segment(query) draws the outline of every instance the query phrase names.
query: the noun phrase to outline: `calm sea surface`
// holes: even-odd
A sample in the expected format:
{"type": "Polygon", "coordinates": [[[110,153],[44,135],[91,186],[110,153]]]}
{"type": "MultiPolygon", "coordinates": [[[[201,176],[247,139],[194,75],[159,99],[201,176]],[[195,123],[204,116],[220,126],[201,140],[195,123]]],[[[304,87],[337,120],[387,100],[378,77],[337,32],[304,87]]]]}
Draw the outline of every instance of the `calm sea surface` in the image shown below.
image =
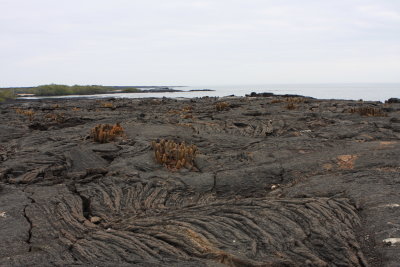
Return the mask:
{"type": "MultiPolygon", "coordinates": [[[[393,97],[400,98],[400,83],[385,83],[379,84],[374,84],[278,84],[256,85],[215,86],[211,85],[180,87],[175,89],[187,91],[195,89],[211,89],[216,91],[192,92],[158,93],[123,93],[99,95],[91,95],[85,97],[92,98],[103,98],[107,97],[124,98],[166,97],[179,98],[183,97],[187,98],[209,96],[216,96],[221,97],[230,95],[243,96],[252,92],[271,92],[275,94],[297,94],[322,99],[349,99],[358,100],[360,99],[374,101],[383,101],[393,97]]],[[[81,97],[83,96],[68,96],[68,98],[81,97]]]]}

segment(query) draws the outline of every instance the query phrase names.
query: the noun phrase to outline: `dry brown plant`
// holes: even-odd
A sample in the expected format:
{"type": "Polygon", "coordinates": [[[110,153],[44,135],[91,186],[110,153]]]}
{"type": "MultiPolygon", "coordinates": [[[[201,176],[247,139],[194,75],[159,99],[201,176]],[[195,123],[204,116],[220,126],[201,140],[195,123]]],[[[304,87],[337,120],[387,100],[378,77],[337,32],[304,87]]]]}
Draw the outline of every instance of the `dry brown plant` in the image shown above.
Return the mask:
{"type": "Polygon", "coordinates": [[[64,114],[60,113],[50,113],[45,116],[45,118],[58,123],[62,123],[65,122],[66,118],[64,114]]]}
{"type": "Polygon", "coordinates": [[[117,137],[120,137],[124,135],[124,130],[120,124],[121,123],[116,123],[115,125],[105,124],[100,124],[93,128],[91,131],[90,137],[96,142],[103,143],[105,143],[116,140],[117,137]]]}
{"type": "Polygon", "coordinates": [[[227,102],[219,102],[215,104],[215,107],[217,111],[219,111],[228,110],[230,106],[231,105],[227,102]]]}
{"type": "Polygon", "coordinates": [[[156,162],[163,165],[168,169],[174,171],[184,168],[191,170],[196,170],[195,166],[194,161],[197,151],[197,147],[194,145],[188,145],[184,143],[186,142],[176,143],[171,140],[163,139],[159,141],[152,141],[151,145],[153,149],[156,162]]]}
{"type": "Polygon", "coordinates": [[[293,103],[304,103],[305,101],[305,99],[301,97],[288,97],[286,100],[286,102],[293,103]]]}
{"type": "Polygon", "coordinates": [[[293,110],[297,108],[297,106],[292,102],[290,102],[284,107],[289,110],[293,110]]]}
{"type": "Polygon", "coordinates": [[[29,120],[32,121],[34,117],[35,113],[33,110],[25,110],[18,108],[15,110],[17,114],[20,114],[28,117],[29,120]]]}
{"type": "Polygon", "coordinates": [[[270,102],[273,104],[277,103],[281,103],[285,101],[282,99],[274,99],[270,102]]]}
{"type": "Polygon", "coordinates": [[[368,107],[360,107],[358,108],[352,108],[348,111],[351,113],[357,113],[362,116],[373,117],[387,117],[387,113],[385,113],[382,109],[378,108],[368,107]]]}
{"type": "Polygon", "coordinates": [[[107,108],[114,108],[114,107],[113,103],[107,102],[102,102],[101,105],[102,107],[107,108]]]}
{"type": "Polygon", "coordinates": [[[193,107],[189,105],[187,105],[183,107],[181,111],[185,113],[191,113],[193,111],[193,107]]]}
{"type": "Polygon", "coordinates": [[[193,119],[193,114],[192,116],[193,108],[193,107],[189,105],[187,105],[182,108],[183,109],[177,110],[170,110],[169,109],[168,114],[172,114],[181,115],[179,116],[183,119],[193,119]]]}

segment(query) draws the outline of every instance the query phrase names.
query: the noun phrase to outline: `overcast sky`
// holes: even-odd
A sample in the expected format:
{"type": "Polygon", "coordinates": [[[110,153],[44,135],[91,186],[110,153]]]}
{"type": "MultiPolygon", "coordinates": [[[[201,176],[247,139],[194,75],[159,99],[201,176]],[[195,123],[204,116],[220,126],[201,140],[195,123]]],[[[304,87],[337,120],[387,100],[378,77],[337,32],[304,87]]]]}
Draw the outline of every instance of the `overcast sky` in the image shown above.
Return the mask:
{"type": "Polygon", "coordinates": [[[220,85],[286,83],[371,82],[400,82],[400,0],[392,0],[230,0],[195,1],[189,0],[70,0],[66,1],[44,0],[0,0],[0,87],[37,85],[52,83],[71,84],[136,85],[220,85]]]}

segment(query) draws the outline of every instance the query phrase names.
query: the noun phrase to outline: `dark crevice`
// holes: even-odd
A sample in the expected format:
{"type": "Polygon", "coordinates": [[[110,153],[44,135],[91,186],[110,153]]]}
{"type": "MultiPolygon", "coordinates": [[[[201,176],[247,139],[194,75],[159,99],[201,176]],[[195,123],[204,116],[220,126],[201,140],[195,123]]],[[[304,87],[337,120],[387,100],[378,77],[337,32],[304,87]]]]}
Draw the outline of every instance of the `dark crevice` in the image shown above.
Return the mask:
{"type": "Polygon", "coordinates": [[[29,217],[26,212],[27,207],[31,205],[29,204],[35,203],[35,201],[32,197],[33,194],[31,193],[27,193],[26,190],[28,187],[29,186],[25,186],[25,188],[21,190],[27,195],[25,196],[29,199],[30,203],[24,206],[23,213],[23,215],[28,223],[29,224],[28,237],[26,241],[26,242],[29,246],[28,252],[30,252],[32,251],[32,247],[31,243],[32,235],[33,224],[31,219],[29,217]]]}
{"type": "Polygon", "coordinates": [[[87,219],[91,218],[90,217],[91,211],[90,205],[91,207],[91,203],[90,199],[80,195],[80,196],[82,200],[82,206],[83,216],[87,219]]]}
{"type": "MultiPolygon", "coordinates": [[[[32,250],[31,241],[32,235],[32,231],[33,225],[31,220],[28,216],[26,212],[26,208],[30,205],[29,204],[24,206],[23,214],[25,218],[29,224],[28,237],[26,241],[27,244],[29,244],[29,247],[28,252],[31,252],[32,250]]],[[[28,196],[29,200],[30,198],[31,203],[35,203],[34,199],[28,196]]]]}
{"type": "Polygon", "coordinates": [[[109,154],[101,156],[102,158],[106,160],[109,164],[113,162],[112,161],[118,156],[112,154],[109,154]]]}
{"type": "Polygon", "coordinates": [[[215,192],[216,190],[217,177],[217,173],[214,173],[214,177],[213,188],[212,187],[211,192],[215,192]]]}
{"type": "Polygon", "coordinates": [[[88,198],[80,194],[80,193],[77,189],[75,184],[71,184],[69,188],[72,193],[80,197],[82,202],[82,211],[83,215],[86,219],[90,219],[91,211],[91,202],[90,198],[88,198]]]}
{"type": "Polygon", "coordinates": [[[280,182],[283,183],[284,181],[285,174],[285,170],[282,165],[283,164],[279,163],[280,167],[280,171],[278,175],[279,177],[280,182]]]}

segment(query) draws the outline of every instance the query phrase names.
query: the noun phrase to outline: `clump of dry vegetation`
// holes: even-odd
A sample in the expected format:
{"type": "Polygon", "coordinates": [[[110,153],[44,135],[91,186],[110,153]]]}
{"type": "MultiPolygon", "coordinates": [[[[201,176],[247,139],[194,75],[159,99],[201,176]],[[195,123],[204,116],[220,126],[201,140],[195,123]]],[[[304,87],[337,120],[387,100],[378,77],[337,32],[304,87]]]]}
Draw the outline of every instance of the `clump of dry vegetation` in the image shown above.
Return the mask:
{"type": "Polygon", "coordinates": [[[187,106],[183,106],[182,109],[178,110],[169,110],[168,113],[173,114],[191,113],[193,112],[193,107],[189,105],[185,105],[187,106]]]}
{"type": "Polygon", "coordinates": [[[171,114],[179,114],[182,119],[193,119],[193,113],[192,115],[193,110],[193,106],[187,105],[182,108],[183,109],[177,110],[169,110],[168,113],[171,114]]]}
{"type": "Polygon", "coordinates": [[[25,110],[18,108],[15,110],[17,114],[20,114],[28,117],[28,118],[31,122],[34,118],[35,112],[32,110],[25,110]]]}
{"type": "Polygon", "coordinates": [[[114,109],[115,108],[113,104],[114,103],[108,102],[103,102],[102,101],[101,106],[105,108],[109,108],[114,109]]]}
{"type": "Polygon", "coordinates": [[[180,117],[183,119],[193,119],[193,115],[191,114],[182,114],[180,117]]]}
{"type": "Polygon", "coordinates": [[[185,113],[191,113],[193,110],[193,106],[187,105],[183,107],[181,111],[185,113]]]}
{"type": "Polygon", "coordinates": [[[290,102],[284,107],[289,110],[293,110],[297,108],[297,106],[292,102],[290,102]]]}
{"type": "Polygon", "coordinates": [[[65,122],[66,119],[65,114],[59,113],[50,113],[45,116],[45,118],[51,121],[54,121],[58,123],[62,123],[65,122]]]}
{"type": "Polygon", "coordinates": [[[116,140],[117,137],[120,137],[124,135],[124,130],[120,123],[116,123],[115,125],[107,124],[100,124],[93,128],[91,131],[90,137],[96,142],[103,143],[105,143],[116,140]]]}
{"type": "Polygon", "coordinates": [[[278,103],[283,103],[285,102],[291,104],[295,104],[304,103],[305,101],[305,99],[301,97],[287,97],[283,98],[280,98],[274,99],[270,102],[273,104],[278,103]]]}
{"type": "Polygon", "coordinates": [[[215,104],[215,107],[217,111],[229,110],[228,109],[230,108],[230,104],[227,102],[219,102],[215,104]]]}
{"type": "Polygon", "coordinates": [[[357,108],[352,108],[348,111],[351,113],[357,113],[362,116],[375,117],[385,117],[388,115],[383,110],[379,108],[367,107],[361,107],[357,108]]]}
{"type": "Polygon", "coordinates": [[[197,151],[197,147],[194,145],[186,145],[185,142],[179,143],[175,143],[174,141],[161,139],[163,140],[157,141],[153,141],[151,144],[153,149],[156,162],[163,165],[168,169],[174,171],[184,168],[191,170],[195,170],[194,161],[197,151]]]}
{"type": "Polygon", "coordinates": [[[183,113],[180,117],[184,119],[192,119],[193,117],[192,113],[193,111],[193,107],[189,105],[182,107],[181,113],[183,113]]]}
{"type": "Polygon", "coordinates": [[[293,103],[304,103],[305,101],[305,99],[301,97],[288,97],[286,100],[286,102],[293,103]]]}
{"type": "Polygon", "coordinates": [[[282,99],[277,98],[279,99],[274,99],[270,102],[273,104],[277,103],[281,103],[285,101],[282,99]]]}

